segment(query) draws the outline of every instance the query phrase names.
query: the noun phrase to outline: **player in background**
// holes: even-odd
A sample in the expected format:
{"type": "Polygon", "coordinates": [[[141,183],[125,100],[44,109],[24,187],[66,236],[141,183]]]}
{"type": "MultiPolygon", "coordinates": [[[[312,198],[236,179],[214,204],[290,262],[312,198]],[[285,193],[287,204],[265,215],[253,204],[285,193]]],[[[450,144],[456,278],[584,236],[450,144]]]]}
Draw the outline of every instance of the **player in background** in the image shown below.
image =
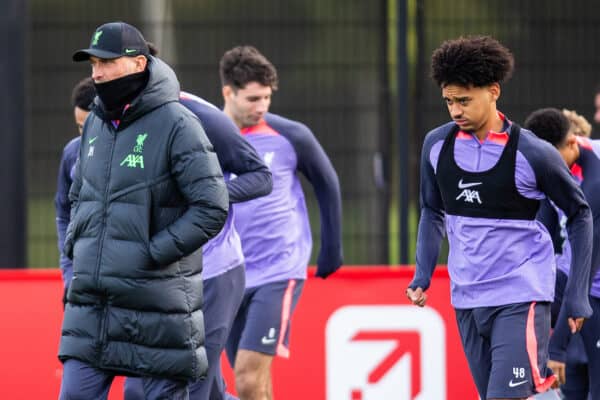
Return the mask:
{"type": "MultiPolygon", "coordinates": [[[[567,399],[588,399],[588,390],[593,399],[600,398],[600,381],[591,378],[600,375],[600,349],[598,345],[600,338],[600,275],[597,271],[600,264],[600,143],[576,135],[568,118],[559,110],[552,108],[545,108],[533,112],[525,122],[525,126],[542,139],[556,147],[565,162],[570,168],[574,178],[580,185],[591,209],[594,221],[592,269],[592,280],[589,300],[594,312],[590,320],[585,323],[579,335],[571,336],[564,319],[564,309],[558,315],[555,329],[550,342],[550,366],[556,371],[562,384],[561,390],[567,399]],[[583,346],[584,353],[580,352],[583,346]]],[[[557,280],[557,300],[560,300],[560,293],[571,278],[568,265],[559,258],[558,266],[560,271],[557,280]]],[[[567,259],[570,255],[568,246],[564,246],[562,256],[567,259]]],[[[563,211],[558,210],[559,219],[563,211]]],[[[566,243],[571,241],[568,235],[566,243]]]]}
{"type": "Polygon", "coordinates": [[[57,189],[55,197],[56,224],[58,239],[58,245],[60,257],[60,265],[64,288],[63,295],[63,305],[66,300],[66,295],[70,281],[72,277],[72,261],[64,254],[63,249],[67,227],[70,221],[71,206],[68,195],[73,179],[74,168],[77,158],[81,141],[81,135],[83,124],[91,109],[96,92],[93,82],[92,77],[86,77],[77,83],[72,91],[71,100],[74,115],[74,119],[78,129],[79,135],[68,142],[63,150],[59,168],[57,183],[57,189]]]}
{"type": "MultiPolygon", "coordinates": [[[[579,332],[573,335],[568,343],[564,362],[556,361],[561,356],[550,353],[551,360],[547,364],[554,372],[560,386],[560,390],[567,399],[587,399],[589,391],[587,358],[582,340],[579,332]]],[[[562,302],[563,295],[567,280],[570,263],[570,245],[568,241],[566,229],[566,218],[560,209],[556,208],[549,200],[543,200],[537,218],[545,225],[552,236],[556,255],[557,269],[557,276],[555,288],[555,299],[552,305],[552,327],[554,330],[562,302]]],[[[562,109],[563,114],[570,124],[569,131],[575,135],[590,138],[592,129],[591,124],[582,116],[572,110],[562,109]]],[[[572,176],[579,182],[577,176],[572,176]]]]}
{"type": "Polygon", "coordinates": [[[233,120],[248,142],[257,150],[273,174],[273,190],[270,195],[235,205],[236,220],[235,225],[239,232],[246,261],[246,291],[226,347],[228,359],[234,367],[237,392],[242,400],[272,399],[271,365],[275,355],[289,357],[290,318],[301,293],[312,248],[312,239],[304,196],[297,172],[301,172],[313,186],[320,207],[321,233],[321,245],[317,263],[317,276],[325,278],[337,270],[342,264],[341,219],[341,197],[337,175],[329,159],[309,128],[303,124],[268,112],[272,95],[278,84],[277,72],[272,63],[255,48],[250,46],[239,46],[225,52],[220,62],[220,72],[225,113],[233,120]]]}
{"type": "MultiPolygon", "coordinates": [[[[191,384],[189,388],[189,400],[212,400],[233,399],[234,397],[226,393],[225,383],[221,372],[221,356],[235,316],[240,305],[245,290],[245,276],[244,259],[239,236],[234,226],[234,211],[231,205],[269,194],[272,188],[271,173],[251,145],[246,142],[233,122],[218,108],[205,100],[190,93],[180,92],[180,102],[198,117],[216,153],[227,184],[230,204],[228,218],[221,232],[203,247],[203,269],[202,273],[204,297],[203,311],[205,318],[205,343],[209,368],[205,379],[191,384]]],[[[128,378],[125,383],[125,400],[144,400],[142,380],[138,378],[128,378]]],[[[151,56],[157,55],[157,48],[148,42],[151,56]]]]}
{"type": "Polygon", "coordinates": [[[570,130],[574,135],[583,137],[590,138],[592,133],[592,127],[585,117],[579,114],[575,111],[566,109],[562,109],[562,113],[569,120],[570,126],[570,130]]]}
{"type": "Polygon", "coordinates": [[[445,227],[449,243],[448,268],[451,279],[451,297],[463,346],[477,390],[482,399],[525,399],[549,389],[555,379],[546,366],[550,324],[550,310],[555,282],[554,253],[551,238],[541,223],[535,220],[540,200],[547,197],[564,210],[568,218],[568,229],[573,247],[573,263],[564,301],[572,330],[576,331],[591,314],[588,297],[592,223],[590,210],[581,191],[572,179],[560,155],[554,148],[511,121],[496,108],[501,92],[501,84],[511,76],[514,64],[513,56],[505,46],[487,35],[445,41],[432,55],[432,77],[439,86],[452,121],[432,130],[425,138],[421,156],[421,215],[418,232],[415,275],[407,290],[409,301],[424,307],[445,227]]]}

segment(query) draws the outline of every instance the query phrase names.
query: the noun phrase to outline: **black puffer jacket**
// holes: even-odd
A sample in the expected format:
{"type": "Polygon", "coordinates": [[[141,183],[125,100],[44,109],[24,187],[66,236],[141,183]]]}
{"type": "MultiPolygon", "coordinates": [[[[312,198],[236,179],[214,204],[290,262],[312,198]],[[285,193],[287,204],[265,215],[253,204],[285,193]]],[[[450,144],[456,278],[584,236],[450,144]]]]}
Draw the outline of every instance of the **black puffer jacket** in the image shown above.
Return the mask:
{"type": "Polygon", "coordinates": [[[159,59],[150,57],[148,65],[150,77],[146,87],[125,112],[117,128],[101,118],[103,106],[97,97],[95,109],[85,122],[78,165],[70,196],[74,204],[64,251],[72,255],[74,272],[64,316],[59,353],[60,360],[75,358],[102,369],[125,375],[153,376],[172,379],[196,380],[205,374],[207,363],[205,350],[202,307],[201,246],[219,232],[227,217],[228,195],[217,158],[197,118],[179,103],[179,85],[173,71],[159,59]]]}

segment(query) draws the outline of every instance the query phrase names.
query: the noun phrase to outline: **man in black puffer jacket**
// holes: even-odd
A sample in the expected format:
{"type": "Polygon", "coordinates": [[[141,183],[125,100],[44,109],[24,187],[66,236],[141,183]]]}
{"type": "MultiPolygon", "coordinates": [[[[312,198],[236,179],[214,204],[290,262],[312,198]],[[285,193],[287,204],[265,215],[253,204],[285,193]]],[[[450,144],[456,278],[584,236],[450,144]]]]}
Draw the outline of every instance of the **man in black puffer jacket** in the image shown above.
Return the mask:
{"type": "Polygon", "coordinates": [[[163,61],[149,55],[146,41],[136,28],[121,21],[101,25],[95,32],[89,48],[75,52],[74,61],[89,60],[98,96],[84,126],[79,158],[70,195],[73,209],[65,243],[65,253],[73,259],[73,276],[68,295],[61,335],[59,357],[64,364],[61,399],[105,399],[114,375],[143,376],[146,398],[187,399],[187,383],[201,378],[207,369],[202,310],[201,246],[220,231],[227,217],[228,195],[216,155],[197,118],[179,103],[179,84],[173,71],[163,61]]]}

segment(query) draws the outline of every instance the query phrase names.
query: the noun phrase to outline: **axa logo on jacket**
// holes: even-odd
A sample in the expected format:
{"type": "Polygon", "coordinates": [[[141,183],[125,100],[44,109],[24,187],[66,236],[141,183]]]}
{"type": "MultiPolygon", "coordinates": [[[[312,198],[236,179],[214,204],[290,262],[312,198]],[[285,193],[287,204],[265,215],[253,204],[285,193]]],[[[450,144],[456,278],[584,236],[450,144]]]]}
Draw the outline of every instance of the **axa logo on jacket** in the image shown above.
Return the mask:
{"type": "Polygon", "coordinates": [[[144,143],[148,136],[148,133],[137,134],[136,143],[133,148],[133,153],[128,154],[123,160],[120,164],[120,166],[125,166],[129,168],[134,168],[138,167],[144,169],[143,149],[144,143]]]}

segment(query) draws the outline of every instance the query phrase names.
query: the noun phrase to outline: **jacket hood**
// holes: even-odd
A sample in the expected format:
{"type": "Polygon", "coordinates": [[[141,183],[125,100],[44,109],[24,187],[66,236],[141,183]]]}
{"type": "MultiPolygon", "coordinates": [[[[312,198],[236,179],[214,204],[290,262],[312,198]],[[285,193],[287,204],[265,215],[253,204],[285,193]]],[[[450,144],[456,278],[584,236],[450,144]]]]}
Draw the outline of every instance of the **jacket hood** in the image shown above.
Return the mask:
{"type": "MultiPolygon", "coordinates": [[[[137,97],[131,102],[130,106],[125,111],[120,121],[121,126],[126,125],[158,107],[170,102],[179,101],[180,86],[175,73],[172,68],[159,58],[152,56],[147,56],[148,60],[147,68],[149,73],[149,77],[147,85],[137,97]]],[[[101,118],[104,113],[104,105],[97,95],[94,101],[94,110],[101,118]]]]}

